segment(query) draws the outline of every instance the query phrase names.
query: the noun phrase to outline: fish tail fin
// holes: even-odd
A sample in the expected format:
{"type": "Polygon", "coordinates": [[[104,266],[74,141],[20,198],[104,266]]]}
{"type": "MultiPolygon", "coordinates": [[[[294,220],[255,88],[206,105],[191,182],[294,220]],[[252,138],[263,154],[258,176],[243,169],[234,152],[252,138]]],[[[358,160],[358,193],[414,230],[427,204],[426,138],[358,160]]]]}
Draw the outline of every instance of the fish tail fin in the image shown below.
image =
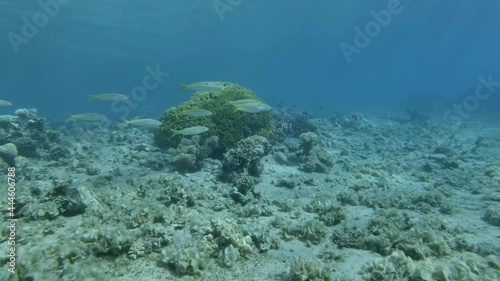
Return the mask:
{"type": "Polygon", "coordinates": [[[179,135],[179,131],[173,129],[169,129],[174,133],[170,136],[173,137],[177,135],[179,135]]]}
{"type": "Polygon", "coordinates": [[[119,124],[119,127],[122,128],[126,128],[128,125],[129,121],[127,119],[123,118],[121,118],[122,122],[122,123],[119,124]]]}
{"type": "Polygon", "coordinates": [[[89,95],[89,100],[94,100],[99,98],[95,95],[89,95]]]}
{"type": "Polygon", "coordinates": [[[70,121],[74,121],[75,120],[75,116],[73,115],[68,115],[67,119],[65,120],[66,122],[70,121]]]}
{"type": "Polygon", "coordinates": [[[186,91],[184,90],[188,89],[188,85],[181,83],[179,83],[179,90],[177,91],[181,92],[186,91]]]}

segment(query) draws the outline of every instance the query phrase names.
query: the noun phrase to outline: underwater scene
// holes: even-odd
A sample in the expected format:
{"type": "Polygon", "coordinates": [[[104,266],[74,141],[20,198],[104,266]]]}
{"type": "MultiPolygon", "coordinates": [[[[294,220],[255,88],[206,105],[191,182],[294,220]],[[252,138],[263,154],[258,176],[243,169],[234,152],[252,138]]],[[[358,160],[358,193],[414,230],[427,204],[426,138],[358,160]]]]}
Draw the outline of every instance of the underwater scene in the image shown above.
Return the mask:
{"type": "Polygon", "coordinates": [[[0,281],[409,281],[500,281],[500,16],[500,0],[437,0],[433,1],[391,0],[363,1],[337,0],[250,0],[133,1],[129,0],[0,0],[0,281]]]}

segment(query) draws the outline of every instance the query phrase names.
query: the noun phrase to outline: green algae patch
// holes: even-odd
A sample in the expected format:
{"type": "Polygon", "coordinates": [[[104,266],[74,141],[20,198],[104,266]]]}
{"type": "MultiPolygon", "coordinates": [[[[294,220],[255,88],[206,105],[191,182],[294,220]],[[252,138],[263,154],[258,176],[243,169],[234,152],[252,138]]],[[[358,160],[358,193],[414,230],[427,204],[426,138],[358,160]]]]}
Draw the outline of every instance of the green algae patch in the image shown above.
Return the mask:
{"type": "Polygon", "coordinates": [[[255,93],[236,84],[230,83],[224,83],[224,89],[216,91],[199,91],[193,94],[189,100],[177,106],[167,109],[160,120],[161,124],[155,131],[155,142],[161,148],[170,148],[177,147],[183,136],[174,135],[174,131],[181,130],[188,127],[197,126],[206,126],[210,131],[200,135],[203,139],[213,136],[217,136],[219,140],[219,145],[217,152],[222,153],[235,145],[238,141],[247,137],[265,132],[272,131],[271,112],[267,111],[255,113],[248,113],[236,111],[234,106],[228,102],[243,99],[258,99],[255,93]],[[195,116],[190,116],[183,114],[184,110],[203,109],[212,112],[212,115],[199,117],[195,116]]]}

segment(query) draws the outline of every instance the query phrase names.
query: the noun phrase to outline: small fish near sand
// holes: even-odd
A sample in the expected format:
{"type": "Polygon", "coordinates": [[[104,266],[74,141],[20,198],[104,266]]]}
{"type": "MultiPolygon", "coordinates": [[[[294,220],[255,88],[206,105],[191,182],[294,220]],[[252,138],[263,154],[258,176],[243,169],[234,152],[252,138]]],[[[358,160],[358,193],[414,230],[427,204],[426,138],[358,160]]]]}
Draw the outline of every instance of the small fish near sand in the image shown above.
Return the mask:
{"type": "Polygon", "coordinates": [[[212,112],[209,111],[204,109],[188,109],[190,110],[185,110],[179,113],[182,115],[197,117],[203,117],[212,115],[212,112]]]}
{"type": "Polygon", "coordinates": [[[125,121],[121,124],[119,125],[122,127],[126,127],[129,125],[130,125],[147,128],[153,128],[158,126],[162,123],[158,120],[154,119],[134,119],[132,120],[122,120],[125,121]]]}
{"type": "Polygon", "coordinates": [[[181,130],[175,131],[174,129],[174,134],[171,136],[180,135],[196,135],[204,133],[208,131],[210,129],[204,126],[192,126],[194,127],[189,127],[181,130]]]}
{"type": "Polygon", "coordinates": [[[128,97],[122,94],[116,93],[107,93],[103,94],[95,95],[90,95],[89,98],[89,100],[97,100],[116,101],[123,101],[128,100],[128,97]]]}
{"type": "Polygon", "coordinates": [[[4,100],[0,100],[0,107],[2,107],[11,106],[12,104],[11,102],[4,100]]]}
{"type": "Polygon", "coordinates": [[[104,115],[96,113],[82,113],[84,114],[79,114],[69,115],[66,121],[83,121],[98,122],[102,122],[107,120],[107,117],[104,115]]]}
{"type": "Polygon", "coordinates": [[[186,90],[205,91],[216,91],[221,90],[224,88],[224,84],[222,82],[214,81],[216,82],[206,81],[204,82],[199,82],[188,84],[186,84],[180,83],[179,93],[186,90]]]}

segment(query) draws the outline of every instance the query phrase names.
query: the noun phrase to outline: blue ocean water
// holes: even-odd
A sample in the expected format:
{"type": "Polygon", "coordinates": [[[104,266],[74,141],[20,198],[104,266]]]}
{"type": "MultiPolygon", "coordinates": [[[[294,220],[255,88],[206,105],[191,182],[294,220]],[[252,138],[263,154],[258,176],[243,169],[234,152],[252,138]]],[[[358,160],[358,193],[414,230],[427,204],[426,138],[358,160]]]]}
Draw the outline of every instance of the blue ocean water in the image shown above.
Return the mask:
{"type": "Polygon", "coordinates": [[[373,1],[369,2],[317,0],[312,3],[297,0],[283,1],[227,1],[185,1],[177,3],[164,1],[73,1],[13,1],[1,0],[0,5],[0,57],[0,97],[13,103],[18,107],[35,107],[45,116],[64,119],[69,113],[98,112],[113,116],[107,103],[88,102],[88,94],[118,92],[130,95],[133,88],[141,83],[150,65],[170,74],[131,110],[131,115],[147,112],[159,116],[163,110],[189,98],[177,92],[178,82],[213,81],[231,81],[250,89],[266,100],[282,100],[291,106],[295,104],[302,110],[322,114],[332,111],[363,111],[398,107],[409,95],[436,94],[452,97],[462,95],[466,88],[476,87],[478,76],[492,74],[494,80],[500,80],[500,61],[497,54],[500,49],[500,3],[494,0],[460,1],[443,0],[437,1],[373,1]],[[340,46],[343,42],[355,47],[356,26],[363,30],[375,19],[373,14],[388,10],[388,5],[395,5],[391,18],[380,21],[378,27],[372,25],[370,42],[346,58],[340,46]],[[36,31],[26,29],[27,22],[40,24],[36,31]]]}

